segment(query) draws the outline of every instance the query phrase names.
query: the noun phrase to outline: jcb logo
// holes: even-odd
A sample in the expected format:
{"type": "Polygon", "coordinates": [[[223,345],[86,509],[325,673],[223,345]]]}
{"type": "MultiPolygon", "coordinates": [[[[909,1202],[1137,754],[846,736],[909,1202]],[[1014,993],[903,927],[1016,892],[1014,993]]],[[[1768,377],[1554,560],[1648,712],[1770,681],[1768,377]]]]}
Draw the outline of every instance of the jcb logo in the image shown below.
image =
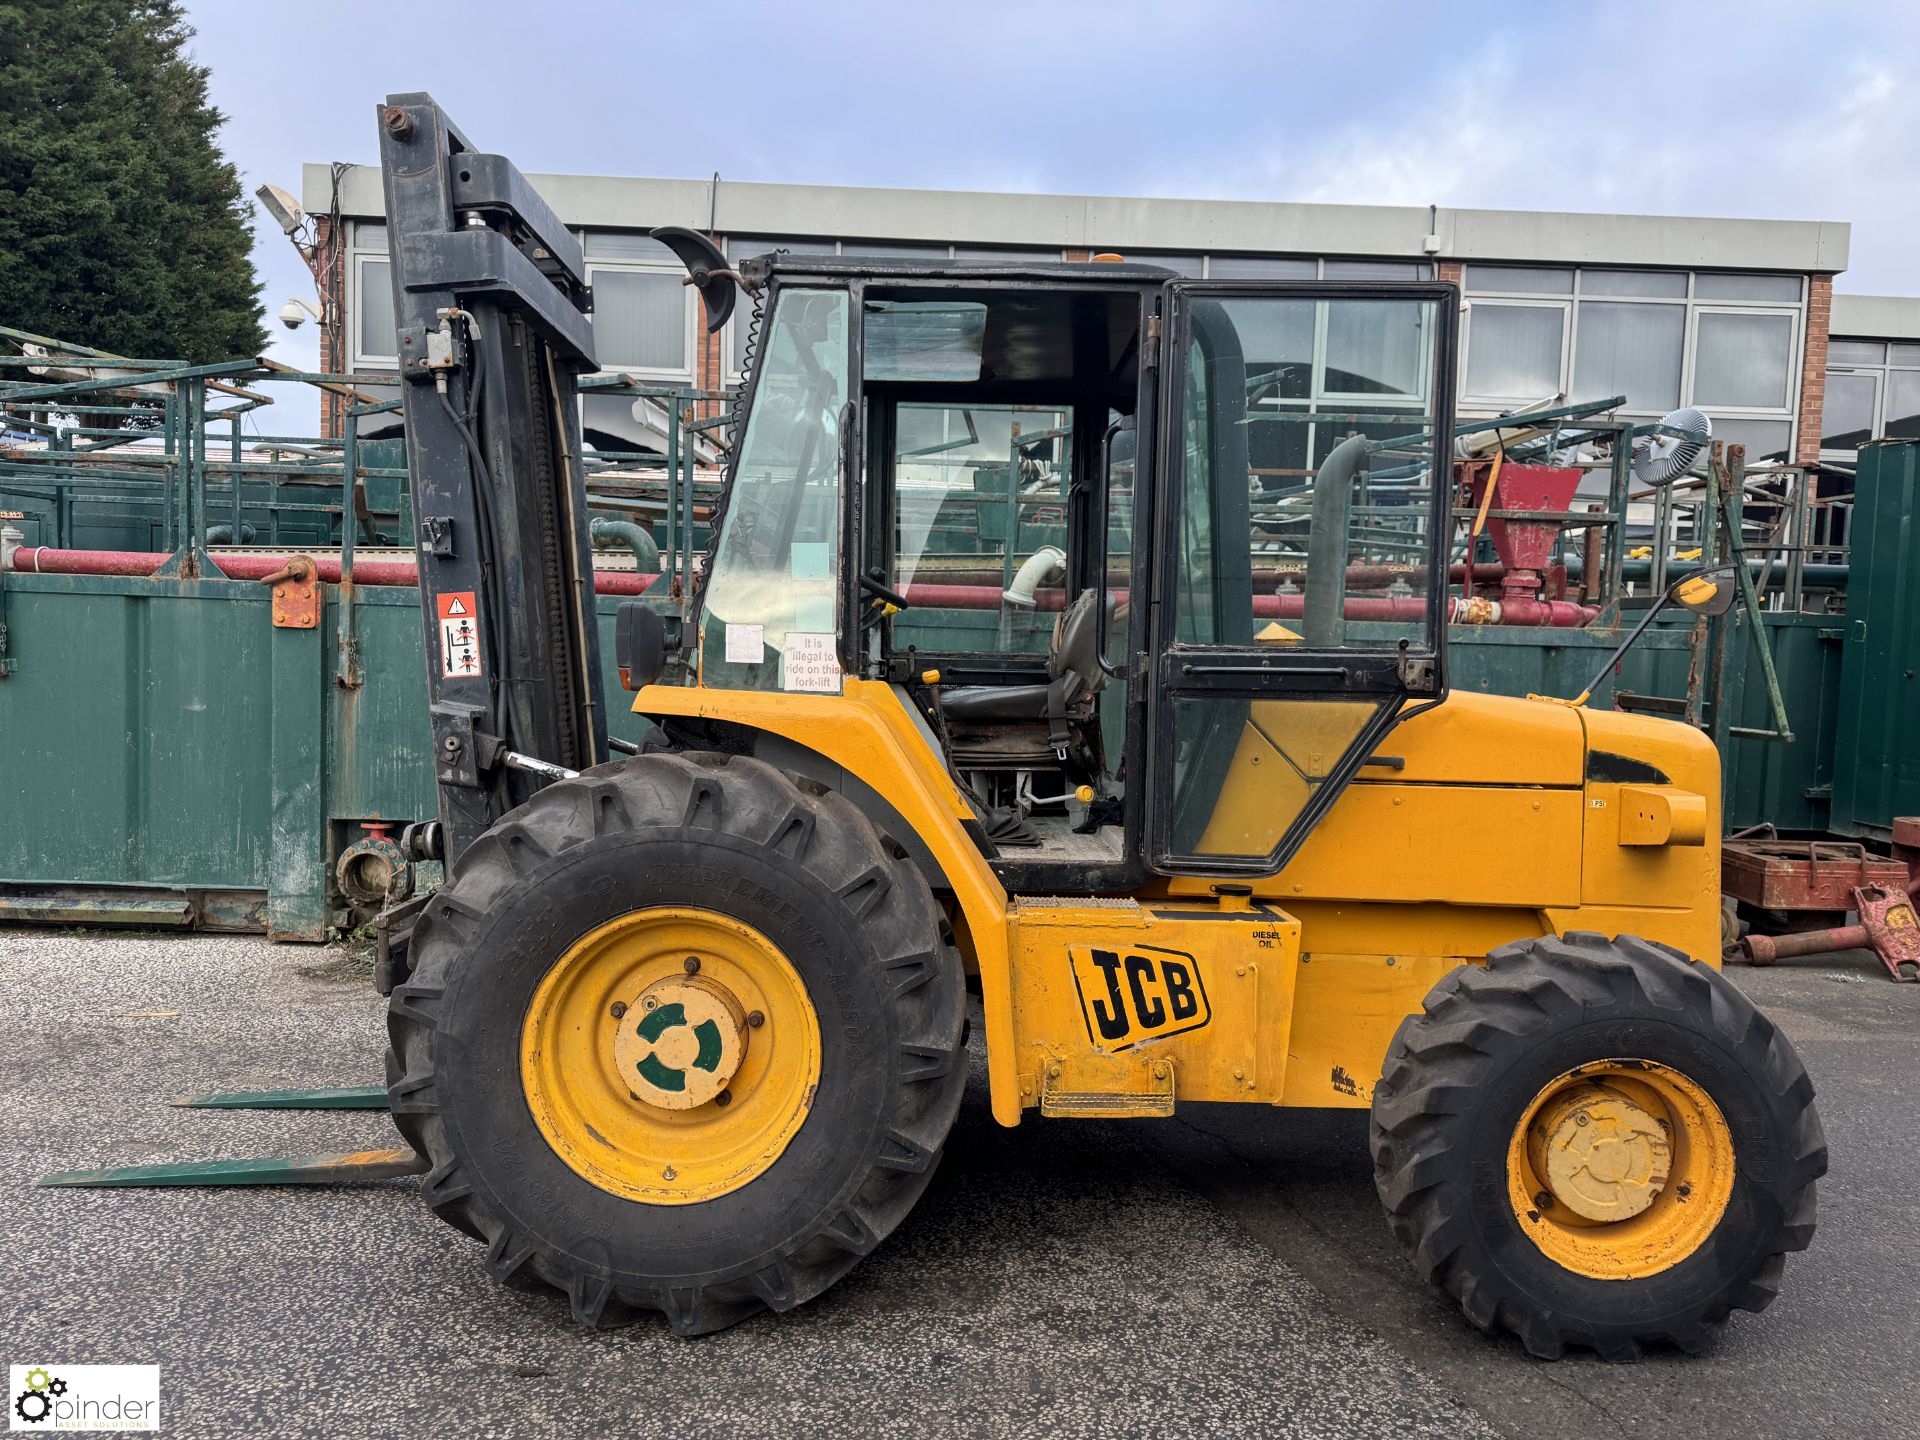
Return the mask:
{"type": "Polygon", "coordinates": [[[1191,954],[1157,947],[1141,946],[1117,950],[1071,947],[1068,955],[1091,1041],[1099,1049],[1115,1053],[1147,1040],[1201,1028],[1212,1016],[1197,964],[1191,954]]]}

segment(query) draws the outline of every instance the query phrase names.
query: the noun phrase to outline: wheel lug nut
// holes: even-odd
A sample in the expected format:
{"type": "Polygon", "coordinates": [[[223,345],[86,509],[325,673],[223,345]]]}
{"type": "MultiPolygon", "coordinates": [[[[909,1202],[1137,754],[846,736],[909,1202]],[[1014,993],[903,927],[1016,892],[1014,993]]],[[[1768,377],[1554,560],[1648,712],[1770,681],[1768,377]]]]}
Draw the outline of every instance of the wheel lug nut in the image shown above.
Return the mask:
{"type": "Polygon", "coordinates": [[[625,1002],[621,1001],[615,1001],[610,1008],[610,1014],[616,1019],[623,1018],[626,1013],[628,1008],[625,1002]]]}
{"type": "Polygon", "coordinates": [[[759,1028],[765,1024],[765,1017],[763,1012],[756,1010],[749,1013],[747,1017],[747,1022],[751,1028],[759,1028]]]}
{"type": "Polygon", "coordinates": [[[730,1091],[723,1090],[715,1097],[714,1102],[717,1106],[724,1107],[731,1103],[731,1098],[730,1091]]]}
{"type": "Polygon", "coordinates": [[[701,969],[701,962],[697,956],[688,956],[683,963],[683,968],[686,974],[696,974],[701,969]]]}
{"type": "Polygon", "coordinates": [[[1535,1194],[1534,1200],[1536,1207],[1544,1211],[1553,1207],[1555,1198],[1546,1190],[1535,1194]]]}

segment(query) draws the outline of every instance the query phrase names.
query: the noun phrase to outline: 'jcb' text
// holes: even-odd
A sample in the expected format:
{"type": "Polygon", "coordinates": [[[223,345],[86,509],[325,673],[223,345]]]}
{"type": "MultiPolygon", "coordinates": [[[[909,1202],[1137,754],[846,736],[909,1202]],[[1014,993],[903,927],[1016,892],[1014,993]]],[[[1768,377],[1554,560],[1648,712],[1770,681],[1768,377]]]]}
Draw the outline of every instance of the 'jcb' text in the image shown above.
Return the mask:
{"type": "Polygon", "coordinates": [[[1099,1049],[1115,1053],[1147,1040],[1199,1028],[1210,1021],[1210,1008],[1198,967],[1191,954],[1142,945],[1122,950],[1071,947],[1068,954],[1091,1041],[1099,1049]]]}

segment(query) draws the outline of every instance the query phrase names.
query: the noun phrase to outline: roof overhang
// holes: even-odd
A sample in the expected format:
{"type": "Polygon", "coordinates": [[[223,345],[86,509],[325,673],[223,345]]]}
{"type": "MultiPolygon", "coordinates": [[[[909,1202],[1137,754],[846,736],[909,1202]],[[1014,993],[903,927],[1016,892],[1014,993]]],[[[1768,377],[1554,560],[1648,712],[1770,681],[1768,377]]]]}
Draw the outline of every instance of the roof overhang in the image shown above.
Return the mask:
{"type": "MultiPolygon", "coordinates": [[[[1834,274],[1847,266],[1851,226],[1847,222],[1772,220],[1185,199],[1072,196],[536,174],[526,178],[568,226],[632,230],[672,224],[731,235],[848,237],[1039,248],[1404,257],[1516,262],[1771,270],[1834,274]]],[[[339,205],[343,216],[375,220],[384,214],[378,167],[350,166],[339,177],[339,205]]],[[[304,166],[303,203],[312,214],[327,214],[333,198],[329,165],[304,166]]]]}

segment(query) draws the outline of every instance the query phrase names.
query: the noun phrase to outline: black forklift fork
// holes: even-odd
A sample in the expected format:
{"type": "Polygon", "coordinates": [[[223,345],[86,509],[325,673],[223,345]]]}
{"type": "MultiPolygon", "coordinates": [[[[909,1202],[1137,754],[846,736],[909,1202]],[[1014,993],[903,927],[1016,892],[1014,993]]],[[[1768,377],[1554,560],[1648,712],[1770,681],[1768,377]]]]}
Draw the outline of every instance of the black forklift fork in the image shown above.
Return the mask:
{"type": "MultiPolygon", "coordinates": [[[[580,434],[578,377],[596,369],[585,264],[578,242],[508,159],[478,152],[428,94],[390,95],[378,115],[403,408],[416,539],[438,804],[437,822],[415,828],[414,859],[438,859],[450,868],[493,823],[544,786],[609,757],[580,434]]],[[[427,1162],[407,1146],[329,1154],[139,1166],[48,1175],[41,1185],[84,1187],[214,1186],[372,1181],[425,1172],[427,1162]]],[[[389,1109],[385,1086],[235,1093],[182,1098],[176,1105],[224,1109],[389,1109]]],[[[384,994],[406,973],[406,942],[421,899],[380,916],[376,981],[384,994]]]]}

